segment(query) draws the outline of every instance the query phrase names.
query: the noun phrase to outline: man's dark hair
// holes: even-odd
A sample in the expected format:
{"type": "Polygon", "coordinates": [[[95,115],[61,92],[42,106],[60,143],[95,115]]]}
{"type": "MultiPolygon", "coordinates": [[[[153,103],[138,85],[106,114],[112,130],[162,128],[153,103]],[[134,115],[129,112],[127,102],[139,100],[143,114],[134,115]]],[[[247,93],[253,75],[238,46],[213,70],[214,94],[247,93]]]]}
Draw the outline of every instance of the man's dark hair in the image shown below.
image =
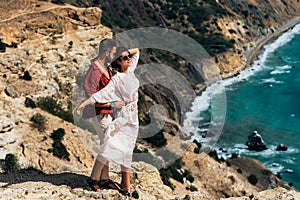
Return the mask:
{"type": "Polygon", "coordinates": [[[107,39],[107,38],[103,40],[102,40],[99,45],[99,51],[98,55],[103,55],[106,51],[110,51],[112,48],[116,46],[116,42],[112,39],[107,39]]]}

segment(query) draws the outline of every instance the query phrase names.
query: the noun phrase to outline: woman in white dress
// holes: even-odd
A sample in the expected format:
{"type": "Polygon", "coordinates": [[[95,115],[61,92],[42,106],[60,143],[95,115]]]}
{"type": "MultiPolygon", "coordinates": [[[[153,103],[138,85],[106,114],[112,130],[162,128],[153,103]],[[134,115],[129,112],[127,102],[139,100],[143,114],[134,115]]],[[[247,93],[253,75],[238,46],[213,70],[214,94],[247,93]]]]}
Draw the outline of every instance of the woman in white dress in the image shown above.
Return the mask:
{"type": "Polygon", "coordinates": [[[138,133],[138,129],[139,125],[138,120],[138,107],[137,109],[138,95],[139,81],[134,74],[134,71],[137,66],[139,55],[139,51],[137,48],[126,50],[123,48],[119,48],[116,52],[122,52],[120,56],[111,64],[117,67],[119,72],[113,76],[111,80],[107,86],[74,108],[73,113],[79,114],[84,107],[90,104],[94,104],[95,102],[104,103],[118,101],[124,101],[126,105],[124,106],[116,113],[115,118],[106,130],[103,145],[97,146],[93,148],[99,155],[97,158],[104,166],[107,161],[112,161],[121,165],[122,175],[122,180],[121,185],[123,190],[127,193],[130,189],[130,173],[133,151],[138,133]]]}

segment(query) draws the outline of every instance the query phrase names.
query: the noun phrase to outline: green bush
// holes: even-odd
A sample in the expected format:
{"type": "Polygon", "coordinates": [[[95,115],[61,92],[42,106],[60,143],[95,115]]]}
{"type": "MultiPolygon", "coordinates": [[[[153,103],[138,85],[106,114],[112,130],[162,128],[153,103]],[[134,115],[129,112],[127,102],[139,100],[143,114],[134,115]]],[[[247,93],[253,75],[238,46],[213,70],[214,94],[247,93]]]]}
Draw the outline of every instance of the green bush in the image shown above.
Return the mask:
{"type": "Polygon", "coordinates": [[[181,158],[179,158],[173,163],[167,167],[159,170],[161,178],[165,185],[167,185],[172,189],[174,189],[174,186],[170,183],[169,178],[173,178],[173,179],[178,181],[179,182],[183,183],[183,181],[184,175],[177,170],[180,170],[184,163],[182,162],[181,158]]]}
{"type": "Polygon", "coordinates": [[[186,177],[187,180],[192,183],[194,182],[194,178],[192,174],[189,170],[185,170],[183,176],[186,177]]]}
{"type": "Polygon", "coordinates": [[[53,155],[61,159],[63,159],[69,161],[70,161],[69,155],[70,157],[70,155],[67,150],[65,146],[61,141],[63,137],[65,134],[65,130],[61,128],[58,129],[53,131],[53,132],[50,137],[53,139],[52,149],[48,149],[48,152],[52,152],[53,155]]]}
{"type": "Polygon", "coordinates": [[[67,111],[62,108],[61,104],[57,103],[52,97],[43,97],[39,99],[37,103],[36,101],[36,105],[42,109],[54,115],[59,117],[64,120],[69,122],[74,123],[72,112],[69,110],[67,111]]]}
{"type": "Polygon", "coordinates": [[[64,4],[63,0],[51,0],[51,3],[58,4],[64,5],[62,4],[64,4]]]}
{"type": "Polygon", "coordinates": [[[213,150],[209,152],[208,155],[213,158],[217,161],[220,162],[220,160],[217,154],[217,151],[215,150],[213,150]]]}
{"type": "Polygon", "coordinates": [[[194,153],[199,154],[200,152],[200,148],[196,147],[194,149],[194,153]]]}
{"type": "Polygon", "coordinates": [[[172,175],[171,171],[169,170],[159,170],[161,178],[164,184],[168,186],[173,190],[175,189],[175,186],[171,183],[169,179],[172,175]]]}
{"type": "Polygon", "coordinates": [[[195,143],[200,150],[202,146],[202,144],[195,139],[194,138],[193,143],[195,143]]]}
{"type": "Polygon", "coordinates": [[[7,154],[6,154],[5,158],[4,169],[6,172],[15,171],[20,169],[20,167],[18,163],[18,159],[16,155],[14,154],[9,154],[11,153],[7,154]]]}
{"type": "Polygon", "coordinates": [[[248,179],[249,183],[253,184],[251,185],[256,185],[258,181],[255,175],[254,174],[250,174],[252,175],[248,176],[248,179]]]}
{"type": "Polygon", "coordinates": [[[0,52],[5,52],[6,50],[7,44],[3,43],[0,39],[0,52]]]}
{"type": "Polygon", "coordinates": [[[153,145],[156,147],[161,147],[165,145],[166,145],[167,141],[168,140],[164,137],[163,132],[164,131],[160,131],[160,132],[151,137],[145,138],[143,138],[144,140],[153,145]]]}
{"type": "Polygon", "coordinates": [[[193,192],[198,191],[198,188],[196,186],[192,185],[191,185],[189,189],[192,193],[193,192]]]}
{"type": "Polygon", "coordinates": [[[30,98],[28,97],[26,97],[25,101],[24,105],[25,103],[25,107],[34,108],[36,108],[35,102],[30,98]]]}
{"type": "Polygon", "coordinates": [[[37,128],[39,132],[40,131],[41,132],[45,130],[46,128],[45,124],[46,122],[46,118],[42,115],[40,113],[36,113],[38,114],[34,114],[31,118],[30,121],[33,122],[32,125],[33,128],[37,128]]]}

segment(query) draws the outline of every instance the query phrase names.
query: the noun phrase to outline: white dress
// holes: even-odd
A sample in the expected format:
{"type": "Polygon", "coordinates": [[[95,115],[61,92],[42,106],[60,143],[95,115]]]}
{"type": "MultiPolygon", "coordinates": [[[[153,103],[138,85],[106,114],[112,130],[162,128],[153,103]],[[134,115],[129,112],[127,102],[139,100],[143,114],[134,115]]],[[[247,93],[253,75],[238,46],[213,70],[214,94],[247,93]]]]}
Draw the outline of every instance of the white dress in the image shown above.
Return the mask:
{"type": "Polygon", "coordinates": [[[137,66],[138,61],[139,57],[139,52],[132,57],[132,63],[128,70],[127,74],[122,73],[118,73],[113,76],[111,80],[107,86],[91,96],[92,103],[98,102],[101,103],[105,103],[115,101],[123,101],[127,104],[121,108],[116,114],[115,118],[112,122],[108,127],[105,133],[104,139],[104,143],[102,145],[93,147],[93,150],[105,159],[122,165],[128,168],[131,168],[131,166],[133,151],[138,133],[139,124],[138,121],[138,107],[137,109],[138,95],[139,81],[134,74],[134,71],[137,66]]]}

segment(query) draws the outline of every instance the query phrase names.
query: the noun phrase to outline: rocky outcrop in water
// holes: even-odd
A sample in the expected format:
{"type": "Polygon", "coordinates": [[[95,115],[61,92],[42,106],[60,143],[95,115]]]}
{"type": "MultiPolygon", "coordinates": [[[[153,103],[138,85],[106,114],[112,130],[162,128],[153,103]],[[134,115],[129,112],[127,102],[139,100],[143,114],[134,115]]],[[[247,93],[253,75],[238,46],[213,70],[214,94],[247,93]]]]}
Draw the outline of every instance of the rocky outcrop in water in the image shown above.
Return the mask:
{"type": "Polygon", "coordinates": [[[246,146],[247,145],[249,150],[262,151],[267,149],[267,145],[266,144],[262,138],[262,136],[256,131],[255,131],[250,135],[248,137],[248,141],[246,142],[246,146]]]}

